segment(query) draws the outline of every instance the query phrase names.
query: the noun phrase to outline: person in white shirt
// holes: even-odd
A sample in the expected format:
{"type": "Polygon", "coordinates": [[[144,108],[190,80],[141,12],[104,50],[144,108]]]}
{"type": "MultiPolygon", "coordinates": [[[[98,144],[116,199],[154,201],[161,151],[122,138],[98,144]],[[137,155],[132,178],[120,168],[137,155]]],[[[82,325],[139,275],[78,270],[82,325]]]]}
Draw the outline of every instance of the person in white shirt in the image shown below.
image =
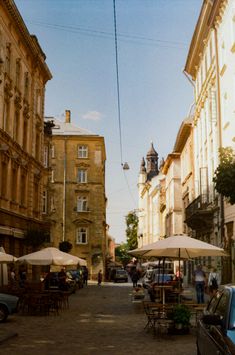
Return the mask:
{"type": "Polygon", "coordinates": [[[219,277],[217,271],[216,273],[216,268],[213,268],[211,272],[209,273],[208,282],[209,293],[212,297],[215,294],[218,288],[219,284],[219,277]]]}
{"type": "Polygon", "coordinates": [[[202,269],[202,265],[198,264],[193,276],[193,281],[195,285],[197,299],[197,303],[199,304],[204,303],[204,299],[205,285],[206,277],[205,273],[202,269]]]}

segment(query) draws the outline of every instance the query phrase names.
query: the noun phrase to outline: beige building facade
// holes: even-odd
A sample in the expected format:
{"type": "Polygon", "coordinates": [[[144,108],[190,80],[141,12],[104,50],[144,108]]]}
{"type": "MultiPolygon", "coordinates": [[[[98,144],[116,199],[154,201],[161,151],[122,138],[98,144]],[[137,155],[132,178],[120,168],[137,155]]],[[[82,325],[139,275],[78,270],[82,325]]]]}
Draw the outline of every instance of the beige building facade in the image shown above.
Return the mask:
{"type": "Polygon", "coordinates": [[[43,221],[42,210],[42,198],[44,169],[43,162],[44,127],[44,101],[45,85],[51,78],[51,74],[45,62],[46,58],[35,36],[30,35],[13,1],[9,0],[0,1],[0,245],[4,246],[5,250],[17,256],[21,255],[25,252],[24,245],[24,236],[28,228],[48,230],[49,226],[43,221]]]}
{"type": "Polygon", "coordinates": [[[104,270],[107,250],[106,229],[106,207],[105,184],[105,164],[106,158],[104,138],[72,124],[70,111],[67,109],[64,122],[52,117],[46,118],[45,121],[53,121],[55,125],[52,129],[52,137],[50,150],[51,168],[51,173],[50,184],[47,199],[47,213],[51,222],[51,242],[54,246],[59,247],[60,242],[67,241],[72,244],[72,248],[71,253],[87,260],[90,277],[95,278],[99,270],[104,270]]]}

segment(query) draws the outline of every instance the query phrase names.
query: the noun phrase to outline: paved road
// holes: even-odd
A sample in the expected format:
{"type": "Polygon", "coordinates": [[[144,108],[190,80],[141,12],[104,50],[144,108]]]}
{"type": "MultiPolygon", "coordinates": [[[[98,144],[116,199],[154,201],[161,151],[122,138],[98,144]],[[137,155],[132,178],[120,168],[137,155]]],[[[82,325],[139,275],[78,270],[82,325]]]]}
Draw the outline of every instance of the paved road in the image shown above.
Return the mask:
{"type": "Polygon", "coordinates": [[[42,316],[25,316],[18,314],[10,317],[6,323],[0,325],[0,335],[6,334],[16,331],[19,335],[0,344],[0,354],[13,355],[73,355],[77,354],[82,355],[127,355],[137,354],[146,355],[150,354],[165,355],[196,355],[195,337],[194,334],[174,336],[168,335],[154,337],[151,333],[147,333],[143,328],[146,320],[140,303],[133,303],[131,297],[131,286],[124,284],[108,284],[100,286],[93,284],[85,288],[70,296],[70,306],[68,310],[65,310],[58,315],[42,316]]]}

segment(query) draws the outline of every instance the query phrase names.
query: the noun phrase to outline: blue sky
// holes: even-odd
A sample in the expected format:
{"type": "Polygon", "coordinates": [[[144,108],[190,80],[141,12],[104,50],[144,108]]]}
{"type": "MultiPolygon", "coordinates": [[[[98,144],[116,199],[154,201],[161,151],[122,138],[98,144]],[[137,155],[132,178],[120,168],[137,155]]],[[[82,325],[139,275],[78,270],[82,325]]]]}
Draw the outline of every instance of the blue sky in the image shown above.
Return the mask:
{"type": "Polygon", "coordinates": [[[53,79],[47,84],[45,114],[63,119],[64,110],[70,109],[73,123],[105,137],[107,158],[106,167],[106,194],[108,199],[107,214],[107,222],[110,226],[109,232],[117,242],[125,241],[125,217],[129,211],[138,208],[137,182],[141,159],[145,157],[152,140],[159,155],[159,160],[172,152],[178,130],[182,121],[188,114],[193,98],[192,86],[182,72],[185,64],[189,46],[203,0],[116,0],[116,8],[119,74],[121,135],[122,141],[122,161],[121,156],[117,98],[114,30],[113,0],[14,0],[30,32],[36,35],[43,50],[47,57],[47,63],[53,75],[53,79]],[[123,172],[121,164],[127,160],[131,170],[123,172]]]}

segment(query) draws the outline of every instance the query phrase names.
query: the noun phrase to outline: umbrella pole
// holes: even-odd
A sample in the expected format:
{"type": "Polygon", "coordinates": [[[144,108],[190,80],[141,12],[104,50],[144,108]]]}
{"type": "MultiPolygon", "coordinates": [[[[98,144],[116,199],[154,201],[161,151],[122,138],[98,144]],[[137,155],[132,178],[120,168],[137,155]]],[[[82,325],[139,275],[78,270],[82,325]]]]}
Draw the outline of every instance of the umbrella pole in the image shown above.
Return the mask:
{"type": "Polygon", "coordinates": [[[180,257],[181,259],[180,251],[180,247],[179,250],[179,263],[178,278],[178,284],[179,290],[178,299],[178,303],[180,303],[180,293],[181,287],[180,272],[180,257]]]}

